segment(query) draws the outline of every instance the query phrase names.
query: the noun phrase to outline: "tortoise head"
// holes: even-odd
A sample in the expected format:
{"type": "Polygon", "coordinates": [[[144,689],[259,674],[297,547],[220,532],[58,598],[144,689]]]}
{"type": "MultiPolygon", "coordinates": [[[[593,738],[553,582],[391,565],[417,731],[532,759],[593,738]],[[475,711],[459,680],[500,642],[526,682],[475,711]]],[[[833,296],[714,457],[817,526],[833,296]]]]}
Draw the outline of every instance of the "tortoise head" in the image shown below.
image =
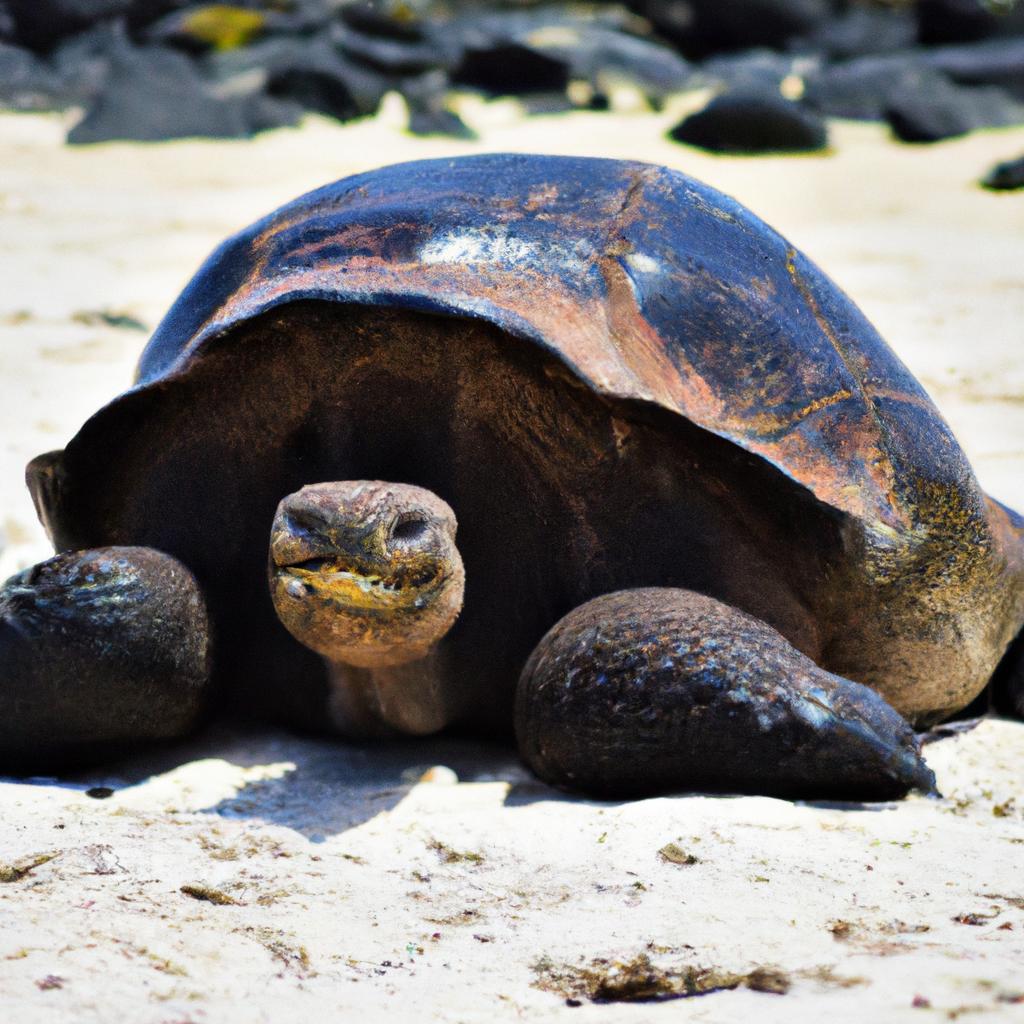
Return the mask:
{"type": "Polygon", "coordinates": [[[456,519],[451,507],[430,491],[411,485],[366,480],[311,484],[284,498],[278,506],[271,532],[269,568],[270,591],[279,619],[301,643],[331,660],[369,669],[400,665],[425,657],[453,624],[463,606],[464,568],[455,543],[456,519]]]}

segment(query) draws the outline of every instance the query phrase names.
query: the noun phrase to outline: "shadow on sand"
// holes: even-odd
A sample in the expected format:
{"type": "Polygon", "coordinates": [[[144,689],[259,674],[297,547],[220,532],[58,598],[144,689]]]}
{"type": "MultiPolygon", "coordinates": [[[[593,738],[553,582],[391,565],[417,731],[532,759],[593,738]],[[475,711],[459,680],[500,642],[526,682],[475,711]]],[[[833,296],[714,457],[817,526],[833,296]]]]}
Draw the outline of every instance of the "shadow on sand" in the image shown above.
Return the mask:
{"type": "MultiPolygon", "coordinates": [[[[431,767],[442,765],[454,771],[460,782],[503,782],[509,786],[503,803],[511,809],[543,801],[588,804],[603,802],[559,791],[542,783],[522,765],[512,745],[455,737],[441,737],[355,744],[325,737],[309,737],[265,727],[217,723],[187,741],[152,747],[94,769],[54,778],[38,778],[24,781],[86,791],[101,798],[115,792],[145,785],[189,766],[204,772],[195,762],[214,760],[242,769],[279,766],[275,777],[237,780],[225,788],[233,792],[204,806],[189,805],[189,811],[276,824],[295,830],[314,843],[353,828],[396,806],[431,767]]],[[[880,811],[892,804],[819,800],[806,802],[807,806],[855,811],[880,811]]],[[[954,735],[977,723],[958,723],[954,735]]],[[[699,794],[730,800],[731,794],[717,793],[699,794]]],[[[943,732],[928,740],[947,738],[943,732]]],[[[624,801],[605,801],[607,807],[624,801]]]]}
{"type": "Polygon", "coordinates": [[[509,785],[507,804],[516,805],[543,800],[565,801],[578,799],[540,783],[522,766],[512,746],[457,737],[436,737],[357,745],[329,738],[301,736],[267,728],[216,724],[188,741],[154,747],[89,771],[32,781],[100,794],[142,785],[199,760],[216,759],[241,768],[288,764],[278,777],[248,782],[234,795],[195,810],[232,818],[260,820],[294,829],[315,842],[359,825],[400,802],[430,767],[442,765],[454,771],[460,782],[503,782],[509,785]]]}

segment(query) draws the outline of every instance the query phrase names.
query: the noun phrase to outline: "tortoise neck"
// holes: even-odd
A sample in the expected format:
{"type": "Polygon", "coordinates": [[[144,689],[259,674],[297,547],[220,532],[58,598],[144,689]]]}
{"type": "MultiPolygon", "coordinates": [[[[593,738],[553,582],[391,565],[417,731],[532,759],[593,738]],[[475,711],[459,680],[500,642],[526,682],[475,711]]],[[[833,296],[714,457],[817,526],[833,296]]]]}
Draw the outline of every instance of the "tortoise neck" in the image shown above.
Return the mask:
{"type": "Polygon", "coordinates": [[[354,739],[384,737],[397,734],[426,735],[437,732],[450,723],[451,712],[445,699],[443,652],[437,646],[419,659],[402,663],[371,667],[359,667],[325,658],[330,680],[329,712],[335,728],[344,735],[354,739]]]}

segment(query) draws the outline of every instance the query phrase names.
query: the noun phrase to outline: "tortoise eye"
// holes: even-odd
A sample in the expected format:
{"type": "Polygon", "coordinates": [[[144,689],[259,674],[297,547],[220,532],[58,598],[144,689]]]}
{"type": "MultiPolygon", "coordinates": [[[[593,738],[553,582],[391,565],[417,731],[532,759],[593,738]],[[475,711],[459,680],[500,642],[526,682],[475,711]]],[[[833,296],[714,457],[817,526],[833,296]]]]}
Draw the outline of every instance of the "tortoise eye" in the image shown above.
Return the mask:
{"type": "Polygon", "coordinates": [[[416,515],[399,519],[391,529],[391,539],[400,543],[410,543],[421,539],[428,530],[428,521],[416,515]]]}

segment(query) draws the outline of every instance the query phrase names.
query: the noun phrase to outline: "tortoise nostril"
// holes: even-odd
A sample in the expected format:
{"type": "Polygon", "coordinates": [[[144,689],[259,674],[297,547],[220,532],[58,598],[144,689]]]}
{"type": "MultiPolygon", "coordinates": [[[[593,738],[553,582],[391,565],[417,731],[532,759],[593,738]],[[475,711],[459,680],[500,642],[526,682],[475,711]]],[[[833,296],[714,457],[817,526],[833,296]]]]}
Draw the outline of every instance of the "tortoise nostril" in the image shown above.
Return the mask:
{"type": "Polygon", "coordinates": [[[391,539],[400,543],[409,543],[421,539],[428,529],[428,522],[420,517],[410,517],[401,519],[391,528],[391,539]]]}

